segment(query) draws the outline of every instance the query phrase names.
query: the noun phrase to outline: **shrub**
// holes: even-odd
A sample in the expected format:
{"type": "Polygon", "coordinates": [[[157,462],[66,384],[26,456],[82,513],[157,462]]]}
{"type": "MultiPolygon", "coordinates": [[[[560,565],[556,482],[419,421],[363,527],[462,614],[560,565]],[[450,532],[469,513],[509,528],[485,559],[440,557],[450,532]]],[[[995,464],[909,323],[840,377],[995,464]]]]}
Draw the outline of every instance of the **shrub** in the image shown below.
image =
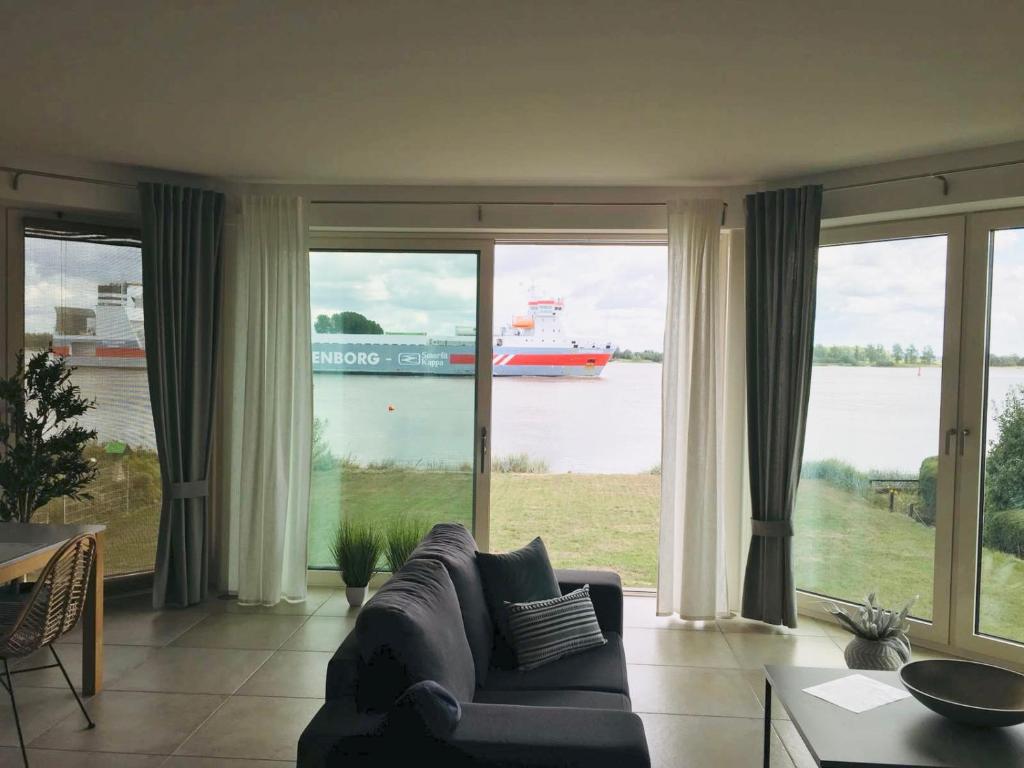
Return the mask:
{"type": "Polygon", "coordinates": [[[1015,509],[992,512],[987,512],[984,517],[983,544],[987,547],[1005,552],[1019,558],[1024,557],[1024,509],[1015,509]]]}
{"type": "Polygon", "coordinates": [[[868,476],[849,464],[837,459],[826,459],[818,461],[805,462],[802,467],[801,478],[811,480],[821,480],[835,487],[871,499],[871,489],[868,476]]]}
{"type": "Polygon", "coordinates": [[[996,411],[995,418],[998,429],[998,438],[991,442],[985,466],[985,499],[986,509],[995,511],[1024,508],[1024,386],[1017,386],[1008,393],[1002,407],[996,411]]]}
{"type": "Polygon", "coordinates": [[[330,550],[347,587],[366,587],[376,570],[384,549],[384,543],[381,536],[372,526],[365,522],[351,519],[346,519],[341,522],[330,550]]]}
{"type": "Polygon", "coordinates": [[[333,454],[326,439],[325,434],[328,424],[328,420],[315,418],[313,422],[312,433],[312,453],[311,462],[313,471],[326,471],[334,468],[337,463],[337,459],[333,454]]]}
{"type": "Polygon", "coordinates": [[[393,573],[398,571],[431,528],[429,521],[422,517],[406,515],[392,519],[389,523],[385,535],[386,540],[384,554],[389,570],[393,573]]]}
{"type": "Polygon", "coordinates": [[[938,456],[932,456],[923,460],[919,470],[918,494],[921,499],[922,505],[918,516],[921,522],[931,526],[935,524],[937,504],[937,486],[938,456]]]}
{"type": "Polygon", "coordinates": [[[549,470],[547,463],[540,459],[531,459],[527,453],[518,453],[494,458],[492,462],[492,471],[502,473],[521,473],[546,474],[549,470]]]}

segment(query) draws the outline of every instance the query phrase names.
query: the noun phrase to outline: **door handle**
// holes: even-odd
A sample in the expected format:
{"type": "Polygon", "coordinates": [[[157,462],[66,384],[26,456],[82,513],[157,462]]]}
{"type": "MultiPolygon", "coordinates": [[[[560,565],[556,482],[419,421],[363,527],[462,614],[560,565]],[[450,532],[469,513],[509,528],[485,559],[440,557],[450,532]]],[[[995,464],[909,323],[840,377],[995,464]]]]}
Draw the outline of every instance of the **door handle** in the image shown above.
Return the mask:
{"type": "Polygon", "coordinates": [[[970,434],[970,430],[967,428],[962,428],[960,431],[960,437],[958,441],[959,447],[959,454],[961,457],[964,456],[965,445],[966,439],[970,434]]]}
{"type": "Polygon", "coordinates": [[[487,454],[488,452],[488,436],[487,427],[481,427],[479,451],[480,451],[480,472],[482,475],[485,471],[487,454]]]}
{"type": "Polygon", "coordinates": [[[945,434],[944,447],[944,454],[949,456],[950,452],[950,443],[951,439],[957,435],[957,430],[955,427],[947,430],[945,434]]]}

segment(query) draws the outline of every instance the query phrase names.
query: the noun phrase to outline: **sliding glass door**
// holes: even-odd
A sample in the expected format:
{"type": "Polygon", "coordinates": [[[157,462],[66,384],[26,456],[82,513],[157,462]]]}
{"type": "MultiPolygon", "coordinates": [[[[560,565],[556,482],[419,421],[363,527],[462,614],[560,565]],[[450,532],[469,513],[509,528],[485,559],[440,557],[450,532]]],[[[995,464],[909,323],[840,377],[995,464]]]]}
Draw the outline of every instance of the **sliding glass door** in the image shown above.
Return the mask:
{"type": "Polygon", "coordinates": [[[956,643],[972,651],[1019,663],[1024,662],[1024,482],[1024,210],[972,215],[969,219],[968,268],[965,289],[964,356],[964,382],[960,398],[961,419],[959,437],[960,470],[956,571],[956,643]]]}
{"type": "Polygon", "coordinates": [[[481,285],[488,284],[493,252],[487,243],[383,240],[344,240],[344,249],[311,247],[310,272],[314,410],[314,446],[309,527],[309,565],[314,568],[334,568],[330,547],[341,519],[361,519],[382,531],[398,520],[410,520],[425,526],[441,521],[462,522],[486,542],[485,516],[476,516],[474,503],[488,477],[486,436],[489,388],[489,354],[479,363],[477,349],[489,349],[489,302],[482,302],[481,285]]]}
{"type": "Polygon", "coordinates": [[[914,599],[915,635],[940,642],[947,641],[949,577],[955,455],[950,431],[955,428],[963,235],[961,218],[824,231],[820,248],[814,360],[803,467],[794,516],[794,568],[797,588],[807,593],[805,604],[827,598],[856,603],[872,592],[887,606],[914,599]]]}
{"type": "Polygon", "coordinates": [[[916,596],[912,635],[959,652],[1024,666],[1024,412],[1024,211],[1018,210],[824,231],[820,253],[816,340],[804,464],[795,512],[794,571],[804,611],[819,612],[824,598],[852,603],[873,592],[888,606],[916,596]]]}

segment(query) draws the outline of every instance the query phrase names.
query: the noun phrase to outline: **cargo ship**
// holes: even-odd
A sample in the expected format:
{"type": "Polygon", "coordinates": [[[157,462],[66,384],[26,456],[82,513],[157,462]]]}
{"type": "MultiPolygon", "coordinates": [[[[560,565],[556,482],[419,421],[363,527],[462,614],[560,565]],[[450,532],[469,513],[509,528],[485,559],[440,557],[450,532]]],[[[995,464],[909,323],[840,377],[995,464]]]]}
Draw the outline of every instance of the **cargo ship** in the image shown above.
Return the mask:
{"type": "MultiPolygon", "coordinates": [[[[472,376],[476,365],[476,328],[458,326],[450,337],[415,333],[358,334],[312,334],[312,360],[314,373],[361,373],[472,376]]],[[[493,337],[492,363],[495,376],[599,377],[615,349],[611,343],[578,339],[565,334],[561,321],[564,305],[562,299],[539,298],[529,300],[526,315],[516,316],[493,337]]],[[[52,344],[53,352],[67,357],[72,366],[145,367],[145,348],[141,284],[126,282],[98,285],[96,308],[58,307],[56,329],[52,344]]]]}
{"type": "MultiPolygon", "coordinates": [[[[475,328],[457,328],[454,336],[431,336],[424,334],[313,334],[313,371],[320,372],[398,374],[473,375],[476,363],[475,328]]],[[[493,376],[598,377],[611,357],[614,347],[610,342],[596,342],[573,338],[565,333],[561,323],[565,303],[560,299],[531,299],[528,304],[527,314],[515,317],[493,337],[492,364],[493,376]]]]}
{"type": "Polygon", "coordinates": [[[52,342],[52,353],[66,357],[71,365],[82,366],[145,368],[146,363],[142,295],[142,285],[130,281],[97,285],[97,302],[94,308],[59,306],[55,308],[56,318],[55,331],[52,342]]]}

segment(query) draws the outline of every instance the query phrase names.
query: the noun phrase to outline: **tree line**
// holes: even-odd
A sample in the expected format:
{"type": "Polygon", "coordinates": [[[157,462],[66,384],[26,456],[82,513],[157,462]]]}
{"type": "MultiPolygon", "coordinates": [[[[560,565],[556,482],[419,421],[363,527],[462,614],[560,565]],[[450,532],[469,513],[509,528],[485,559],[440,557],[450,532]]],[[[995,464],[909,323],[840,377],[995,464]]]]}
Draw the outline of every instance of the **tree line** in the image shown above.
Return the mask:
{"type": "Polygon", "coordinates": [[[857,366],[868,366],[885,367],[905,365],[935,365],[938,359],[932,347],[927,345],[920,349],[912,344],[905,346],[896,343],[887,349],[881,344],[859,346],[837,345],[823,345],[819,344],[814,347],[813,363],[824,365],[857,366]]]}
{"type": "Polygon", "coordinates": [[[315,320],[314,329],[316,333],[328,334],[332,333],[347,334],[366,334],[379,335],[384,333],[382,326],[378,323],[357,312],[346,311],[329,315],[320,313],[315,320]]]}
{"type": "Polygon", "coordinates": [[[663,359],[663,353],[653,350],[634,351],[627,349],[622,349],[616,348],[612,355],[612,359],[618,360],[635,361],[647,361],[661,363],[663,359]]]}

